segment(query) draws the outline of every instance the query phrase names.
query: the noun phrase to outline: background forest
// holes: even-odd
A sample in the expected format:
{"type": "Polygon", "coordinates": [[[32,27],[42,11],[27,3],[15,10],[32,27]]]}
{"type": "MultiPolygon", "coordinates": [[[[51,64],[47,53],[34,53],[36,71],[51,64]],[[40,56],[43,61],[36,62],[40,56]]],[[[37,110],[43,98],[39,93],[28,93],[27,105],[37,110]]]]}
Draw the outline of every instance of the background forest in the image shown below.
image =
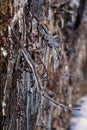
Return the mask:
{"type": "MultiPolygon", "coordinates": [[[[77,99],[87,94],[87,0],[0,0],[0,121],[1,125],[0,130],[81,130],[79,129],[73,129],[70,125],[71,116],[74,110],[80,111],[76,104],[77,99]]],[[[87,130],[87,129],[81,129],[82,130],[87,130]]]]}

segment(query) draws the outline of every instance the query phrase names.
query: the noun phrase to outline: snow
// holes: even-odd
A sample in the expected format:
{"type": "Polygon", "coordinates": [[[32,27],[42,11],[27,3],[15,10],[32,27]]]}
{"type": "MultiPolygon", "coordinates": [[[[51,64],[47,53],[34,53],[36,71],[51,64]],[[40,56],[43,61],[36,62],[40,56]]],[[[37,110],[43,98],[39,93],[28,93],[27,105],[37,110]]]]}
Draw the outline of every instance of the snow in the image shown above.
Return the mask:
{"type": "Polygon", "coordinates": [[[77,7],[75,8],[79,8],[80,2],[80,0],[69,0],[69,6],[72,8],[77,7]]]}
{"type": "Polygon", "coordinates": [[[70,130],[87,130],[87,96],[85,96],[81,98],[77,101],[77,105],[79,105],[78,109],[79,108],[81,109],[79,110],[74,109],[72,112],[72,117],[70,121],[71,126],[70,130]]]}

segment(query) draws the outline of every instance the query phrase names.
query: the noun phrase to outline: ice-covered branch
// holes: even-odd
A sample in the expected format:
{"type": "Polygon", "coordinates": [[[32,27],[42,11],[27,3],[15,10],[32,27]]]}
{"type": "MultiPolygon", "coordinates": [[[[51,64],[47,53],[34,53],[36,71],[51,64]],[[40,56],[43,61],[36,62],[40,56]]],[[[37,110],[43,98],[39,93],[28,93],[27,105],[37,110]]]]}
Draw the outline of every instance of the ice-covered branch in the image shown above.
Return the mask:
{"type": "Polygon", "coordinates": [[[23,45],[24,43],[18,39],[18,38],[12,28],[12,33],[17,41],[17,42],[21,48],[25,58],[27,62],[31,68],[33,72],[35,78],[37,89],[38,87],[38,92],[41,88],[42,90],[42,85],[40,83],[38,78],[37,73],[35,66],[35,64],[31,57],[27,52],[23,45]]]}
{"type": "Polygon", "coordinates": [[[44,97],[55,105],[62,108],[66,110],[72,111],[73,110],[81,110],[77,108],[76,109],[74,108],[70,108],[67,106],[63,104],[58,102],[54,99],[50,97],[47,93],[48,92],[43,91],[43,95],[44,97]]]}

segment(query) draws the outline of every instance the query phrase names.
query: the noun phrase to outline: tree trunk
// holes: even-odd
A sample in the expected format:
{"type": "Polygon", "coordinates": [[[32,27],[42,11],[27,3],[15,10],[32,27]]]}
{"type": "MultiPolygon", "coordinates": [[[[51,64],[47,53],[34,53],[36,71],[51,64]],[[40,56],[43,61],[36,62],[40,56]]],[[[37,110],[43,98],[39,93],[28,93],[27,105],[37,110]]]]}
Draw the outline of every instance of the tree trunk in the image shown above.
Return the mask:
{"type": "MultiPolygon", "coordinates": [[[[87,41],[86,35],[87,33],[87,0],[80,1],[80,7],[78,2],[78,4],[72,2],[68,3],[64,0],[60,1],[60,0],[56,1],[48,0],[42,1],[44,0],[23,0],[21,1],[19,0],[9,1],[10,15],[13,16],[8,27],[8,33],[9,41],[8,39],[9,49],[6,48],[7,43],[5,41],[5,47],[8,52],[8,56],[7,75],[4,87],[3,86],[3,90],[0,84],[0,90],[3,91],[3,95],[0,99],[1,99],[0,105],[2,112],[0,112],[1,121],[3,117],[3,130],[56,130],[60,129],[69,130],[69,123],[70,116],[70,112],[73,108],[73,101],[81,95],[79,91],[82,85],[87,79],[87,41]],[[2,103],[5,105],[1,105],[2,103]]],[[[0,49],[3,45],[3,43],[0,43],[0,49]]],[[[0,82],[2,82],[1,77],[0,82]]]]}

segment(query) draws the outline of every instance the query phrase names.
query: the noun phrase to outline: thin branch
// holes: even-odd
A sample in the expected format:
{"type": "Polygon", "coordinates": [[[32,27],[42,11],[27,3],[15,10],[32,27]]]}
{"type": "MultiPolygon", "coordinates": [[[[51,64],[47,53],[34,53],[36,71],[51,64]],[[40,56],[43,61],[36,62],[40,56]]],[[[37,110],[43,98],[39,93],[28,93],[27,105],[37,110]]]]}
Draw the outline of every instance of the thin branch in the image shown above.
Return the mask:
{"type": "Polygon", "coordinates": [[[20,38],[18,38],[12,28],[12,34],[13,34],[15,38],[22,50],[22,52],[24,55],[27,62],[31,68],[33,72],[37,86],[38,91],[41,90],[42,90],[42,85],[40,83],[37,73],[35,66],[35,64],[31,57],[27,52],[25,48],[23,46],[23,42],[18,39],[20,38]]]}
{"type": "Polygon", "coordinates": [[[70,108],[67,106],[63,104],[58,102],[52,98],[44,91],[43,90],[43,95],[41,96],[45,96],[44,97],[55,105],[69,111],[76,110],[81,110],[78,108],[70,108]]]}
{"type": "MultiPolygon", "coordinates": [[[[31,57],[27,52],[25,48],[23,47],[23,43],[21,40],[20,42],[14,31],[12,29],[12,32],[14,36],[21,48],[27,62],[30,66],[32,68],[33,74],[34,74],[37,86],[38,89],[40,93],[43,93],[42,97],[43,96],[48,100],[50,101],[57,106],[59,106],[64,109],[71,111],[74,109],[72,107],[72,109],[65,105],[58,102],[52,98],[44,91],[43,90],[42,84],[41,86],[38,76],[37,75],[37,74],[34,61],[33,61],[31,57]],[[38,86],[39,86],[39,87],[38,88],[38,86]]],[[[75,109],[78,110],[80,109],[75,109]]]]}

